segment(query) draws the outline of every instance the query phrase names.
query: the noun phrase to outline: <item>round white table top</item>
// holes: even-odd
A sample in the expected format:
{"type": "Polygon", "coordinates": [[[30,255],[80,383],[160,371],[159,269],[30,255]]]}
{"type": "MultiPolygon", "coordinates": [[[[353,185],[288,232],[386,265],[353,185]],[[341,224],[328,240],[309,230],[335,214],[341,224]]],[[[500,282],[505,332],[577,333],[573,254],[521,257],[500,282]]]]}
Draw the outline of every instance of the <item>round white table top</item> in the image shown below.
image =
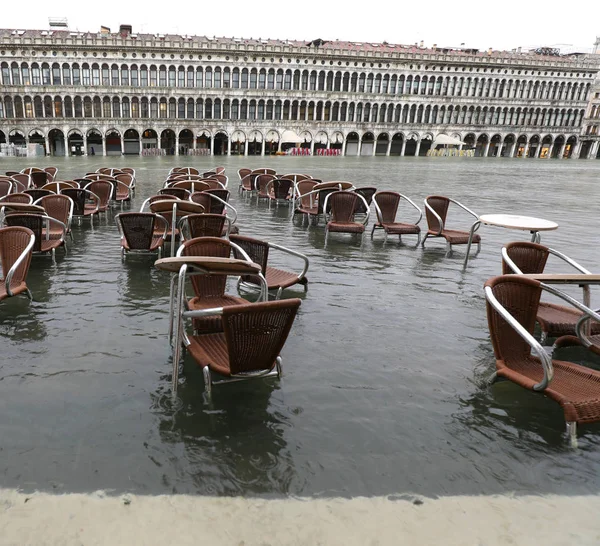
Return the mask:
{"type": "Polygon", "coordinates": [[[554,222],[547,220],[534,217],[506,214],[488,214],[479,216],[479,220],[483,223],[489,225],[493,225],[513,229],[536,232],[539,231],[543,231],[554,230],[558,228],[558,224],[554,222]]]}

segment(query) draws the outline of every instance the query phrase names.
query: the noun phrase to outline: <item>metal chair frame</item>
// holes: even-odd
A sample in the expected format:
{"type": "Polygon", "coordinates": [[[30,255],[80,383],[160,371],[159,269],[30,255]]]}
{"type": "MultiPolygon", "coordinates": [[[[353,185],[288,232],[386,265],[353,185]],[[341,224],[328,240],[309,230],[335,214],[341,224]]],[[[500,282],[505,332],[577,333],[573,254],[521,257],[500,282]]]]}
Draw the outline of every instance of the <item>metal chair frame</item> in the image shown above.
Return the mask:
{"type": "MultiPolygon", "coordinates": [[[[166,219],[158,214],[149,212],[140,214],[150,214],[164,223],[164,229],[162,237],[163,243],[158,247],[156,251],[152,250],[146,250],[134,249],[126,250],[121,243],[121,257],[123,261],[129,253],[144,255],[147,255],[157,253],[159,259],[162,255],[162,247],[166,239],[168,231],[168,223],[166,219]]],[[[120,213],[115,216],[115,221],[120,234],[120,240],[125,239],[125,234],[121,222],[120,217],[122,213],[120,213]]],[[[156,229],[156,224],[154,226],[156,229]]]]}
{"type": "MultiPolygon", "coordinates": [[[[416,226],[422,221],[423,213],[419,206],[417,205],[407,196],[398,192],[393,192],[398,194],[401,199],[396,210],[396,214],[402,199],[406,200],[413,207],[419,212],[419,217],[414,224],[416,226]]],[[[378,222],[382,224],[383,220],[382,216],[382,212],[377,202],[377,196],[379,192],[377,192],[373,197],[373,201],[375,209],[378,222]]],[[[384,229],[385,236],[384,237],[384,243],[387,242],[388,233],[384,225],[379,225],[375,223],[372,228],[371,235],[372,240],[376,229],[384,229]]],[[[419,246],[421,238],[421,233],[419,232],[417,236],[418,238],[415,246],[419,246]]],[[[402,235],[399,235],[399,239],[401,240],[402,235]]]]}
{"type": "MultiPolygon", "coordinates": [[[[13,297],[17,295],[12,292],[10,287],[13,277],[15,273],[22,263],[28,256],[32,251],[35,241],[35,234],[31,231],[30,239],[27,245],[23,251],[16,260],[11,267],[4,277],[3,281],[5,285],[6,292],[9,297],[13,297]]],[[[30,301],[32,301],[33,297],[31,292],[27,286],[25,293],[30,301]]]]}
{"type": "MultiPolygon", "coordinates": [[[[366,226],[369,220],[370,214],[370,208],[366,199],[362,195],[350,190],[339,190],[340,192],[345,193],[352,193],[362,200],[364,205],[366,209],[366,213],[364,219],[360,222],[354,222],[366,226]]],[[[329,232],[327,215],[332,213],[331,212],[327,213],[327,205],[330,197],[339,192],[333,192],[326,195],[323,205],[323,213],[325,224],[325,242],[326,244],[329,234],[329,232]]],[[[364,230],[361,234],[361,244],[364,237],[364,230]]]]}
{"type": "MultiPolygon", "coordinates": [[[[533,390],[538,392],[543,391],[550,385],[554,375],[553,364],[551,356],[545,351],[543,347],[518,320],[513,317],[510,313],[496,298],[491,287],[487,285],[484,290],[486,300],[492,307],[515,331],[531,348],[532,352],[539,358],[543,371],[543,377],[541,381],[533,386],[533,390]]],[[[542,290],[562,299],[583,313],[580,323],[591,319],[600,322],[600,314],[581,303],[567,294],[547,284],[540,282],[539,284],[542,290]]],[[[576,448],[577,442],[577,423],[574,421],[566,422],[567,433],[572,446],[576,448]]],[[[488,380],[490,384],[494,383],[497,378],[497,372],[494,372],[488,380]]]]}
{"type": "MultiPolygon", "coordinates": [[[[421,243],[423,248],[428,237],[434,238],[437,237],[442,237],[441,233],[445,228],[445,224],[437,213],[428,203],[426,198],[424,201],[425,208],[431,212],[436,218],[439,224],[439,228],[436,235],[432,235],[428,233],[429,227],[421,243]]],[[[473,234],[479,229],[479,225],[475,226],[479,221],[479,216],[469,208],[453,198],[445,197],[449,202],[454,204],[468,213],[473,216],[476,220],[471,229],[473,234]]],[[[446,250],[448,256],[452,251],[452,244],[448,241],[446,241],[446,250]]],[[[477,252],[480,252],[481,243],[477,242],[478,247],[477,252]]],[[[470,244],[467,250],[470,253],[470,244]]]]}

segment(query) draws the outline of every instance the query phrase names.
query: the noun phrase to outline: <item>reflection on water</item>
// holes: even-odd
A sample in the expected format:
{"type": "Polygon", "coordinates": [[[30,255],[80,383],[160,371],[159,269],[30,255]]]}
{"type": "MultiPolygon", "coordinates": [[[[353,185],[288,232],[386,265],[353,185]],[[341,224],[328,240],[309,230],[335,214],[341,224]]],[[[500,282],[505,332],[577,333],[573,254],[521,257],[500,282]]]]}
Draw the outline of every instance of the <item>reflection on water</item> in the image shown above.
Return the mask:
{"type": "MultiPolygon", "coordinates": [[[[68,257],[34,258],[28,281],[36,300],[30,304],[22,297],[0,303],[0,416],[0,469],[4,486],[65,491],[111,490],[145,493],[171,492],[228,495],[384,495],[408,492],[430,495],[522,492],[597,493],[600,426],[580,427],[580,449],[573,453],[564,440],[562,411],[557,405],[507,382],[485,385],[495,363],[488,337],[482,288],[486,278],[499,273],[501,244],[529,235],[483,226],[481,251],[463,271],[464,248],[446,257],[444,242],[427,240],[426,249],[415,248],[413,238],[370,238],[370,225],[363,242],[345,234],[330,234],[326,246],[323,226],[306,226],[283,205],[275,207],[236,195],[236,169],[270,164],[280,171],[307,172],[325,180],[346,180],[404,192],[420,205],[427,194],[449,194],[479,213],[510,212],[557,220],[561,228],[542,237],[544,242],[567,253],[593,271],[600,270],[592,229],[597,214],[571,195],[587,195],[589,204],[598,201],[598,162],[384,158],[247,158],[218,158],[231,177],[232,203],[238,209],[241,234],[268,239],[309,255],[308,291],[294,287],[284,293],[304,300],[283,355],[284,379],[216,386],[211,406],[204,400],[202,374],[188,356],[177,398],[170,393],[170,349],[167,342],[169,275],[152,267],[152,258],[130,256],[122,263],[113,212],[96,226],[76,225],[68,257]]],[[[129,165],[137,169],[138,189],[133,208],[158,190],[171,165],[187,163],[183,158],[93,158],[55,159],[65,179],[108,165],[129,165]]],[[[303,265],[295,258],[273,251],[274,265],[294,269],[303,265]]],[[[579,348],[562,349],[561,359],[590,360],[579,348]]],[[[471,218],[457,212],[450,217],[454,227],[468,227],[471,218]]],[[[211,158],[193,158],[192,164],[205,170],[216,164],[211,158]]],[[[32,162],[13,160],[3,170],[20,169],[32,162]]]]}

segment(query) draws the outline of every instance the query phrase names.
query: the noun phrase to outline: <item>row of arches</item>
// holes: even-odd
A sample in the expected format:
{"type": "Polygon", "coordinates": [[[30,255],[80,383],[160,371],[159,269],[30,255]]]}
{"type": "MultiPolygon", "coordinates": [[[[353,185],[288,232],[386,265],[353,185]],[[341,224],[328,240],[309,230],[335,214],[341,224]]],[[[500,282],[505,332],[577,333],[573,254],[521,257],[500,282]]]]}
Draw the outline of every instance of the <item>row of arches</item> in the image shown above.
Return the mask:
{"type": "Polygon", "coordinates": [[[86,63],[54,63],[2,62],[1,67],[2,82],[4,86],[37,85],[51,86],[144,87],[262,89],[308,91],[330,91],[393,95],[421,95],[576,101],[588,101],[592,83],[577,81],[553,80],[546,77],[539,79],[523,77],[500,77],[460,75],[450,76],[399,74],[347,71],[251,68],[232,68],[228,66],[210,66],[86,63]]]}
{"type": "Polygon", "coordinates": [[[536,126],[559,127],[580,127],[584,117],[585,109],[560,108],[477,106],[376,103],[366,102],[245,99],[193,98],[90,96],[7,96],[0,98],[0,119],[83,118],[119,118],[239,120],[285,120],[368,123],[480,125],[536,126]]]}
{"type": "MultiPolygon", "coordinates": [[[[55,155],[86,155],[140,154],[145,149],[161,149],[174,155],[186,154],[190,150],[204,149],[212,155],[267,155],[294,146],[309,148],[313,154],[320,148],[341,150],[342,155],[373,155],[422,156],[427,154],[435,139],[436,134],[429,132],[381,132],[377,134],[370,131],[359,133],[355,131],[302,131],[295,142],[285,142],[286,131],[273,129],[263,131],[256,129],[249,130],[237,129],[232,131],[188,128],[182,129],[129,128],[123,129],[114,127],[104,130],[93,128],[87,130],[76,128],[65,131],[56,127],[48,131],[38,128],[26,131],[18,128],[12,129],[6,134],[0,130],[0,143],[9,142],[16,145],[35,143],[44,146],[45,152],[55,155]]],[[[465,149],[473,149],[476,156],[489,157],[527,157],[544,158],[571,157],[580,141],[576,135],[560,134],[536,134],[530,135],[514,133],[503,134],[495,133],[453,133],[449,135],[463,141],[465,149]]]]}

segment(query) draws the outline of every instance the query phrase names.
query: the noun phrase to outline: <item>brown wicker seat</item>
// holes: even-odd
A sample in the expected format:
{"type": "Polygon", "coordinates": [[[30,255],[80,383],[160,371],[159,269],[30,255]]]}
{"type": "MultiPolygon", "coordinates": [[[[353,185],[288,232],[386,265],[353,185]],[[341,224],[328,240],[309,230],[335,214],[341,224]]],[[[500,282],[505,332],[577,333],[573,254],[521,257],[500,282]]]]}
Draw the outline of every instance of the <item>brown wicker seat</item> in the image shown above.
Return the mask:
{"type": "Polygon", "coordinates": [[[5,217],[5,223],[9,226],[19,226],[27,228],[32,231],[35,237],[35,241],[32,250],[35,253],[51,253],[54,261],[56,248],[63,247],[66,255],[67,250],[64,243],[66,232],[66,226],[59,221],[46,215],[29,213],[11,213],[5,217]],[[45,224],[51,225],[53,223],[62,226],[63,230],[62,235],[58,238],[50,238],[45,228],[45,224]]]}
{"type": "Polygon", "coordinates": [[[25,293],[30,300],[33,298],[27,286],[26,279],[30,264],[33,247],[35,243],[35,236],[33,232],[26,227],[7,227],[0,229],[0,262],[2,273],[0,277],[0,301],[10,297],[25,293]]]}
{"type": "Polygon", "coordinates": [[[422,213],[420,209],[411,199],[404,195],[397,192],[389,191],[384,191],[375,193],[373,200],[377,216],[377,222],[374,223],[371,234],[371,240],[376,229],[384,229],[386,241],[388,234],[398,235],[400,240],[403,235],[410,235],[414,234],[418,236],[416,245],[419,245],[421,229],[418,225],[422,218],[422,213]],[[419,217],[415,223],[410,223],[396,222],[397,211],[402,199],[406,201],[416,209],[419,213],[419,217]]]}
{"type": "Polygon", "coordinates": [[[182,218],[180,222],[180,232],[182,235],[182,240],[203,237],[220,237],[223,233],[229,237],[231,222],[225,215],[217,214],[204,213],[202,214],[190,214],[182,218]]]}
{"type": "Polygon", "coordinates": [[[527,389],[541,392],[551,399],[559,403],[563,409],[568,430],[572,442],[576,442],[576,425],[600,421],[600,372],[588,368],[571,362],[552,360],[532,335],[536,319],[541,291],[544,286],[538,281],[514,275],[491,278],[484,284],[487,303],[488,325],[496,359],[496,376],[505,378],[527,389]],[[517,325],[523,327],[520,332],[517,325]]]}
{"type": "Polygon", "coordinates": [[[84,187],[86,189],[96,195],[99,200],[98,209],[98,213],[104,213],[106,216],[114,190],[114,186],[110,181],[100,179],[91,182],[84,187]]]}
{"type": "Polygon", "coordinates": [[[213,385],[225,382],[276,375],[281,376],[281,360],[280,353],[286,341],[301,302],[298,298],[279,301],[237,305],[225,307],[218,311],[221,316],[223,327],[223,333],[207,334],[189,337],[187,341],[187,349],[196,362],[203,370],[206,394],[210,397],[213,385]],[[219,381],[213,381],[211,372],[218,374],[226,379],[219,381]]]}
{"type": "MultiPolygon", "coordinates": [[[[235,243],[245,251],[252,261],[260,265],[263,274],[266,280],[268,290],[277,290],[276,299],[280,298],[284,289],[297,284],[303,285],[306,289],[308,282],[306,275],[309,265],[309,260],[305,255],[276,244],[244,236],[236,235],[230,235],[231,242],[235,243]],[[272,267],[268,265],[269,252],[272,249],[278,250],[302,259],[304,263],[302,271],[298,273],[288,271],[272,267]]],[[[256,288],[260,286],[260,280],[255,276],[251,275],[247,275],[240,278],[242,285],[248,288],[256,288]]],[[[236,258],[244,258],[236,250],[234,251],[236,258]]]]}
{"type": "Polygon", "coordinates": [[[77,188],[79,189],[65,189],[61,191],[61,195],[69,196],[73,203],[72,217],[77,218],[79,222],[86,217],[90,219],[91,224],[93,224],[93,217],[99,213],[100,198],[92,192],[86,189],[77,188]]]}
{"type": "MultiPolygon", "coordinates": [[[[540,244],[523,241],[517,241],[505,245],[502,250],[502,274],[512,273],[521,274],[543,274],[549,256],[553,255],[568,263],[581,273],[589,274],[589,271],[567,256],[555,250],[540,244]]],[[[573,307],[552,303],[540,302],[536,319],[542,331],[542,343],[544,343],[547,337],[554,337],[574,335],[576,324],[584,314],[573,307]]],[[[592,334],[600,334],[600,324],[592,323],[592,334]]]]}
{"type": "MultiPolygon", "coordinates": [[[[49,239],[60,239],[63,235],[64,230],[62,226],[66,226],[66,233],[70,236],[72,241],[71,224],[74,204],[69,196],[61,194],[44,196],[33,204],[35,204],[43,207],[49,217],[59,220],[60,224],[51,222],[49,226],[49,239]]],[[[43,236],[46,234],[44,229],[43,236]]]]}
{"type": "Polygon", "coordinates": [[[293,180],[281,177],[278,177],[268,182],[265,189],[269,203],[269,207],[273,201],[278,205],[281,202],[288,204],[292,202],[294,193],[294,184],[293,180]]]}
{"type": "Polygon", "coordinates": [[[347,191],[335,191],[332,193],[328,194],[323,205],[326,212],[329,204],[331,208],[330,213],[330,219],[326,224],[326,240],[330,232],[364,234],[365,226],[368,221],[369,215],[369,208],[365,198],[355,192],[347,191]],[[363,222],[355,222],[354,217],[358,201],[362,201],[366,211],[366,215],[363,222]]]}
{"type": "MultiPolygon", "coordinates": [[[[233,296],[225,293],[227,277],[222,275],[191,275],[191,282],[194,292],[194,297],[187,301],[188,309],[195,310],[218,308],[247,303],[244,299],[237,296],[233,296]]],[[[178,256],[206,256],[227,258],[231,257],[233,247],[229,241],[215,237],[208,236],[191,239],[184,242],[177,252],[178,256]]],[[[193,328],[196,333],[205,333],[222,332],[223,328],[221,317],[217,316],[199,318],[193,319],[193,328]]]]}
{"type": "Polygon", "coordinates": [[[135,212],[129,212],[116,215],[115,219],[121,235],[121,254],[123,259],[130,252],[147,254],[156,252],[160,258],[162,248],[167,235],[168,223],[162,216],[153,213],[135,212]]]}
{"type": "MultiPolygon", "coordinates": [[[[428,237],[434,238],[439,237],[446,239],[448,253],[452,251],[452,245],[460,245],[469,243],[470,231],[451,230],[446,228],[446,220],[449,207],[451,203],[453,203],[474,217],[477,222],[479,216],[459,202],[453,199],[442,196],[429,196],[424,199],[426,216],[428,226],[428,230],[422,242],[423,248],[428,237]]],[[[478,244],[478,252],[480,249],[481,239],[479,235],[474,232],[472,242],[478,244]]]]}
{"type": "Polygon", "coordinates": [[[0,198],[0,207],[4,203],[21,203],[28,204],[33,203],[33,199],[31,195],[26,193],[12,193],[0,198]]]}

